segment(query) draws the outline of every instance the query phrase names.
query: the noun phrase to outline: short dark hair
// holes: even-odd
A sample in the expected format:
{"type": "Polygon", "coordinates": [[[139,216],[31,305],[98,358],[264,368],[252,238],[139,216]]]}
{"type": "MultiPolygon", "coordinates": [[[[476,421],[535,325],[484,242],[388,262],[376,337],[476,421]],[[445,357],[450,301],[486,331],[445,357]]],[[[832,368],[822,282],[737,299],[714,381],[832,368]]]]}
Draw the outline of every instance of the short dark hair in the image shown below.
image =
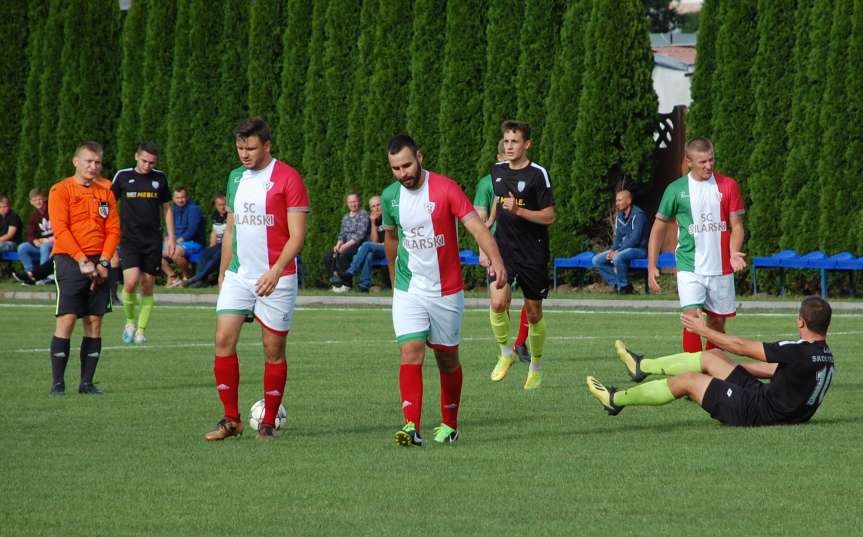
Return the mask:
{"type": "Polygon", "coordinates": [[[136,153],[145,152],[151,154],[155,156],[159,156],[159,148],[155,143],[151,142],[144,142],[139,144],[136,150],[136,153]]]}
{"type": "Polygon", "coordinates": [[[687,142],[685,149],[686,156],[693,152],[702,153],[706,153],[714,151],[713,143],[706,137],[696,137],[687,142]]]}
{"type": "Polygon", "coordinates": [[[173,192],[177,193],[178,192],[183,192],[188,194],[188,191],[186,187],[182,185],[178,185],[173,188],[173,192]]]}
{"type": "Polygon", "coordinates": [[[257,135],[263,143],[271,141],[271,131],[269,126],[261,117],[252,117],[243,121],[235,128],[233,132],[235,139],[243,140],[257,135]]]}
{"type": "Polygon", "coordinates": [[[418,147],[416,143],[408,134],[401,133],[392,137],[389,141],[387,147],[389,154],[395,155],[401,151],[406,147],[410,148],[413,155],[416,156],[418,151],[418,147]]]}
{"type": "Polygon", "coordinates": [[[215,196],[214,197],[214,201],[220,199],[226,199],[226,194],[222,192],[217,192],[215,196]]]}
{"type": "Polygon", "coordinates": [[[822,336],[826,336],[830,323],[832,315],[832,309],[828,302],[819,296],[808,296],[801,303],[799,314],[800,319],[804,321],[808,329],[822,336]]]}
{"type": "Polygon", "coordinates": [[[82,150],[88,150],[101,156],[104,153],[102,145],[97,142],[93,141],[86,141],[79,144],[74,154],[76,156],[78,156],[82,150]]]}
{"type": "Polygon", "coordinates": [[[501,133],[503,134],[508,131],[515,131],[521,133],[525,141],[530,140],[531,138],[531,126],[526,122],[515,120],[505,120],[501,126],[501,133]]]}

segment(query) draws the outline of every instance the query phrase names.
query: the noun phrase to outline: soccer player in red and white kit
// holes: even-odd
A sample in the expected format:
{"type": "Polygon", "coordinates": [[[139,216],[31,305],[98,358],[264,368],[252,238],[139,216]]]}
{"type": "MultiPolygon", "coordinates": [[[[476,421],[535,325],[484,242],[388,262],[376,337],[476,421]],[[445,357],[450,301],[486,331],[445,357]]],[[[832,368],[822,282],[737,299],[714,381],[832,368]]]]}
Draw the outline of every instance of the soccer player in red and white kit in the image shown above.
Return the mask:
{"type": "Polygon", "coordinates": [[[442,444],[455,442],[459,437],[457,421],[462,385],[462,373],[458,352],[464,307],[464,296],[459,253],[456,221],[460,220],[489,258],[491,276],[497,276],[497,286],[506,284],[506,274],[501,257],[494,239],[477,214],[470,200],[453,180],[422,168],[422,156],[412,138],[403,133],[392,138],[388,145],[389,165],[396,180],[382,192],[382,215],[385,232],[385,248],[393,291],[392,319],[401,356],[399,383],[405,424],[395,435],[396,442],[401,446],[423,445],[420,430],[423,390],[422,368],[426,345],[433,349],[440,373],[442,423],[434,431],[434,442],[442,444]]]}
{"type": "Polygon", "coordinates": [[[250,118],[239,125],[234,132],[238,153],[242,166],[229,173],[227,187],[228,210],[225,233],[223,237],[219,278],[220,289],[217,306],[214,371],[218,392],[224,408],[224,416],[213,431],[207,433],[206,440],[215,441],[242,434],[243,426],[238,408],[239,364],[236,348],[242,326],[247,317],[253,315],[261,325],[265,361],[263,386],[264,390],[265,414],[259,426],[257,439],[273,440],[277,413],[282,400],[287,376],[285,341],[291,325],[297,293],[296,257],[303,246],[309,207],[308,193],[300,175],[294,168],[272,157],[270,128],[261,118],[250,118]]]}

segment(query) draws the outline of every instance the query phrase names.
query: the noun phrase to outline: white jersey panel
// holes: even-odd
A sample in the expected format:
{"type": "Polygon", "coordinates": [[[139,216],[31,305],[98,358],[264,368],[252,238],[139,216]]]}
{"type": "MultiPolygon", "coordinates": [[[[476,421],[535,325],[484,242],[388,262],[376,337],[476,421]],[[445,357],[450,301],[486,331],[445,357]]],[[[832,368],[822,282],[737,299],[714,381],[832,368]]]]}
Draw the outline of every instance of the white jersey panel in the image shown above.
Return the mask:
{"type": "Polygon", "coordinates": [[[426,175],[422,187],[416,190],[411,190],[402,186],[399,195],[399,219],[402,229],[402,246],[408,253],[408,268],[412,274],[408,291],[439,296],[441,292],[441,278],[437,250],[437,240],[431,214],[434,208],[429,199],[429,180],[428,173],[424,171],[426,175]]]}
{"type": "Polygon", "coordinates": [[[268,166],[260,170],[246,170],[241,177],[234,199],[234,216],[237,250],[237,256],[239,263],[238,274],[245,277],[258,277],[270,269],[268,253],[267,234],[268,225],[267,220],[273,216],[268,215],[266,205],[267,191],[272,185],[271,179],[276,159],[272,159],[268,166]]]}
{"type": "MultiPolygon", "coordinates": [[[[696,181],[689,176],[688,183],[692,221],[697,226],[702,226],[713,223],[720,224],[722,220],[721,215],[721,195],[715,177],[711,176],[707,181],[696,181]]],[[[705,231],[694,234],[695,249],[694,266],[694,273],[704,275],[723,275],[721,248],[722,232],[718,229],[714,231],[705,231]]]]}

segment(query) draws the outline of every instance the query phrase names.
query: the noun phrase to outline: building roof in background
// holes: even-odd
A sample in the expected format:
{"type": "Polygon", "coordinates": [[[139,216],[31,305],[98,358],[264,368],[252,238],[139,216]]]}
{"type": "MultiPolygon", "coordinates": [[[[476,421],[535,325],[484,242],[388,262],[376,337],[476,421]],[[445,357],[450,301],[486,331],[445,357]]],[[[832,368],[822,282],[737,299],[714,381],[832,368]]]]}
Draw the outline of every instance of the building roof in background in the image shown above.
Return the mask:
{"type": "Polygon", "coordinates": [[[668,33],[651,33],[650,35],[651,47],[655,49],[662,47],[668,47],[672,46],[677,47],[696,47],[697,43],[697,34],[691,33],[670,32],[668,33]]]}
{"type": "Polygon", "coordinates": [[[689,66],[693,66],[695,64],[696,56],[696,49],[693,47],[675,47],[669,47],[653,48],[655,56],[662,56],[671,59],[689,66]]]}
{"type": "Polygon", "coordinates": [[[701,10],[703,4],[703,0],[676,0],[671,3],[672,7],[679,13],[683,14],[697,12],[701,10]]]}

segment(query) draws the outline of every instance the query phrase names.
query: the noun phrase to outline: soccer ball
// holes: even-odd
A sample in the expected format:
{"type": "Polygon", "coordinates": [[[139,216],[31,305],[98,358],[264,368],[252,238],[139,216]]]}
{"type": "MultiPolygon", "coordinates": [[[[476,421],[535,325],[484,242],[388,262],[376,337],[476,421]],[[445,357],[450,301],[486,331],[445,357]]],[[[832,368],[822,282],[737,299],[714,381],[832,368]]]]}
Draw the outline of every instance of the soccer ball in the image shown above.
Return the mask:
{"type": "MultiPolygon", "coordinates": [[[[265,416],[265,401],[262,399],[254,403],[250,409],[249,422],[250,427],[257,432],[259,425],[265,416]]],[[[287,419],[287,413],[284,406],[280,404],[278,411],[275,424],[276,429],[282,429],[286,423],[287,419]]]]}

